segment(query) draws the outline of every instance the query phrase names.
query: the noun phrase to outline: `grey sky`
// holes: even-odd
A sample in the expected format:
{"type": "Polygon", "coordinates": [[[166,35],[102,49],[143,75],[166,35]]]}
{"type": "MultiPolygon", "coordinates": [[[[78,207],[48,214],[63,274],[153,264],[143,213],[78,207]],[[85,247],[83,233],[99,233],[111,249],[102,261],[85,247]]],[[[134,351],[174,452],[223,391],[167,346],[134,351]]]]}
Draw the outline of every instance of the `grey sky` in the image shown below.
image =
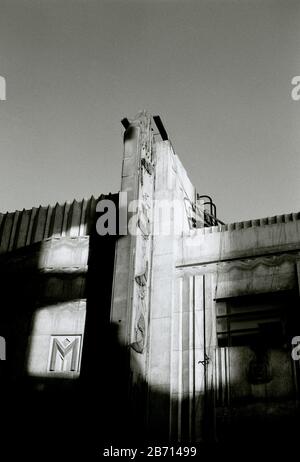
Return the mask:
{"type": "Polygon", "coordinates": [[[300,0],[203,0],[189,1],[155,0],[123,1],[81,0],[0,0],[0,74],[7,79],[7,102],[0,101],[0,211],[13,210],[86,197],[119,190],[122,153],[122,133],[121,118],[134,116],[142,108],[161,116],[175,148],[199,193],[212,195],[216,202],[220,218],[228,222],[296,211],[300,211],[300,103],[291,99],[291,78],[300,74],[300,0]]]}

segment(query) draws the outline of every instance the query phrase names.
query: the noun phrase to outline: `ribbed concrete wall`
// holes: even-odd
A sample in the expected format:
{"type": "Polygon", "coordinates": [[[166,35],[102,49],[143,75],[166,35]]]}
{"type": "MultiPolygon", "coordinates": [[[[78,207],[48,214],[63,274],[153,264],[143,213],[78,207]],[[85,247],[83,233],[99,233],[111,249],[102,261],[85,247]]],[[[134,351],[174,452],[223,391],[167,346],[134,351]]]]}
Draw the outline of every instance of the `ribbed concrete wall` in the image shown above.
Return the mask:
{"type": "Polygon", "coordinates": [[[96,205],[103,196],[102,195],[98,198],[93,197],[79,201],[74,200],[72,203],[57,204],[53,206],[34,208],[30,210],[17,211],[10,213],[0,214],[0,254],[4,253],[35,243],[39,242],[50,237],[60,237],[68,236],[73,237],[89,235],[95,214],[96,210],[96,205]]]}
{"type": "Polygon", "coordinates": [[[287,252],[300,252],[300,213],[283,215],[267,219],[244,222],[227,225],[227,229],[222,226],[222,233],[218,227],[199,229],[192,235],[187,235],[178,240],[177,261],[177,266],[181,267],[195,265],[201,265],[231,259],[242,259],[287,252]]]}
{"type": "Polygon", "coordinates": [[[283,223],[287,223],[300,220],[300,212],[296,213],[292,213],[279,215],[257,219],[231,223],[228,224],[203,228],[199,228],[198,231],[200,233],[207,234],[215,232],[226,231],[231,231],[245,229],[255,227],[260,227],[270,225],[283,223]]]}

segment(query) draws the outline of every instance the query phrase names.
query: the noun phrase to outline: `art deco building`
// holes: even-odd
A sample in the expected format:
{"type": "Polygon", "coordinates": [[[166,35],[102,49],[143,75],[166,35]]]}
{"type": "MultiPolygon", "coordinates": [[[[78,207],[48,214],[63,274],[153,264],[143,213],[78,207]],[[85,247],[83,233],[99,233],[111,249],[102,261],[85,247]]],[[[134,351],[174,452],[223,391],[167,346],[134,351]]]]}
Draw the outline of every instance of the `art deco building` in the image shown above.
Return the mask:
{"type": "Polygon", "coordinates": [[[278,438],[287,440],[294,438],[299,414],[299,362],[292,358],[293,338],[299,334],[300,212],[224,225],[217,217],[214,203],[201,191],[196,191],[174,150],[160,119],[143,113],[133,120],[122,119],[125,128],[121,188],[119,193],[48,207],[0,214],[0,256],[1,290],[0,335],[6,340],[6,360],[0,362],[1,384],[8,403],[6,416],[8,433],[17,427],[27,441],[32,433],[46,440],[47,447],[52,450],[62,438],[74,452],[80,443],[93,450],[101,444],[125,440],[134,444],[145,442],[206,442],[257,441],[278,438]],[[104,223],[111,234],[99,235],[99,230],[104,223]],[[108,223],[111,217],[117,218],[116,227],[108,223]],[[29,415],[33,416],[33,427],[27,425],[29,415]]]}

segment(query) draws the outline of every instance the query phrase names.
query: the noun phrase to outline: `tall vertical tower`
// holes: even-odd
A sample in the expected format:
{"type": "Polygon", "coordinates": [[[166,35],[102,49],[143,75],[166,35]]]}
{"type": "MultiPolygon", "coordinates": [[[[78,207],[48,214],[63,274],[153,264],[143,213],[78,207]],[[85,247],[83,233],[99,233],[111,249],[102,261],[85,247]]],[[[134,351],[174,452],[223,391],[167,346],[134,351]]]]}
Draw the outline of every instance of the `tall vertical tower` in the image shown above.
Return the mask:
{"type": "MultiPolygon", "coordinates": [[[[120,207],[128,208],[128,233],[119,239],[117,243],[112,301],[111,322],[118,330],[118,344],[128,351],[128,388],[131,416],[142,430],[145,437],[165,440],[181,438],[181,430],[178,426],[178,414],[180,417],[183,390],[181,376],[183,367],[186,374],[194,374],[188,369],[194,367],[194,360],[188,355],[194,355],[192,342],[190,342],[190,353],[184,356],[178,354],[178,337],[174,323],[183,322],[179,320],[176,301],[177,295],[175,269],[178,240],[184,232],[190,231],[193,215],[193,206],[196,200],[196,193],[180,161],[176,156],[158,117],[152,117],[143,111],[134,120],[125,122],[124,147],[120,207]]],[[[188,411],[190,417],[185,438],[189,438],[194,429],[190,419],[195,418],[194,410],[188,411]]],[[[193,337],[192,327],[182,330],[180,335],[188,336],[183,341],[188,343],[193,337]]],[[[192,400],[190,393],[195,393],[194,384],[191,383],[191,390],[185,388],[184,393],[192,400]]],[[[192,319],[183,321],[192,324],[192,319]]]]}

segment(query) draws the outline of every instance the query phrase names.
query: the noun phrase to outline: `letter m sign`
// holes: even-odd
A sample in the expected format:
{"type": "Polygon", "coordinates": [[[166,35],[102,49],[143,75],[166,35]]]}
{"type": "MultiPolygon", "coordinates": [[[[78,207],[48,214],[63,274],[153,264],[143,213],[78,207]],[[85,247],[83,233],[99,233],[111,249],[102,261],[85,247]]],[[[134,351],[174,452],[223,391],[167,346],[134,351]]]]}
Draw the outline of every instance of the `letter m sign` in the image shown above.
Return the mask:
{"type": "Polygon", "coordinates": [[[71,372],[79,372],[80,357],[81,343],[81,335],[73,335],[67,336],[60,335],[56,336],[52,336],[51,339],[49,359],[49,366],[48,368],[49,372],[64,372],[62,373],[71,372]]]}

